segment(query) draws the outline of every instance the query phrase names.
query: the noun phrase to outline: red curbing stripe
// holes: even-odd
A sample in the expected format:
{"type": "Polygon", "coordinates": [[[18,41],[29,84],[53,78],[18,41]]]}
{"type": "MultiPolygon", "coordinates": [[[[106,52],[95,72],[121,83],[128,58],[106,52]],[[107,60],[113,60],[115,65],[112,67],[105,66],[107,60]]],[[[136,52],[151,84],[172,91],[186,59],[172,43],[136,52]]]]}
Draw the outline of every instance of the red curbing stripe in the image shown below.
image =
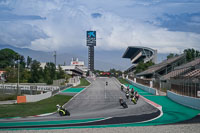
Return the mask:
{"type": "Polygon", "coordinates": [[[162,106],[144,97],[140,95],[139,94],[140,98],[141,98],[145,100],[146,102],[159,109],[160,110],[162,110],[162,106]]]}

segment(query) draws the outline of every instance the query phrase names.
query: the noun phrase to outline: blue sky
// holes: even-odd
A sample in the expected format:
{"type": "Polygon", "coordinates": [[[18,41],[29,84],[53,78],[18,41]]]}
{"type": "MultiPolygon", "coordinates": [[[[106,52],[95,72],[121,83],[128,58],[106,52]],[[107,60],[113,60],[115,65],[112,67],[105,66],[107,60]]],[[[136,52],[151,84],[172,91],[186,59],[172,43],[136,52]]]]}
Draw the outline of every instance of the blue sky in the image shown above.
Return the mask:
{"type": "Polygon", "coordinates": [[[200,50],[200,0],[103,0],[99,1],[95,0],[0,0],[0,44],[8,44],[13,46],[30,48],[35,50],[50,51],[56,50],[59,51],[65,51],[65,49],[76,48],[86,48],[85,34],[87,30],[97,30],[97,43],[96,50],[125,50],[129,46],[144,46],[153,48],[158,50],[159,53],[179,53],[188,48],[194,48],[200,50]]]}

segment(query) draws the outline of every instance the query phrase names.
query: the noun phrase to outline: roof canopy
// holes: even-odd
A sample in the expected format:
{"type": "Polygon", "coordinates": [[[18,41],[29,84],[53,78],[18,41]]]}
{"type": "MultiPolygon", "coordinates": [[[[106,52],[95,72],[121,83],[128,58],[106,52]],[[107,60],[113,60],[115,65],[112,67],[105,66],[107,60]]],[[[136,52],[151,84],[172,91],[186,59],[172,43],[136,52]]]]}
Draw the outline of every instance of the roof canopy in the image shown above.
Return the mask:
{"type": "Polygon", "coordinates": [[[156,52],[157,51],[150,48],[146,47],[133,46],[129,46],[126,50],[123,56],[121,57],[124,58],[128,58],[130,59],[132,63],[137,63],[142,60],[146,58],[149,58],[155,55],[156,52]]]}

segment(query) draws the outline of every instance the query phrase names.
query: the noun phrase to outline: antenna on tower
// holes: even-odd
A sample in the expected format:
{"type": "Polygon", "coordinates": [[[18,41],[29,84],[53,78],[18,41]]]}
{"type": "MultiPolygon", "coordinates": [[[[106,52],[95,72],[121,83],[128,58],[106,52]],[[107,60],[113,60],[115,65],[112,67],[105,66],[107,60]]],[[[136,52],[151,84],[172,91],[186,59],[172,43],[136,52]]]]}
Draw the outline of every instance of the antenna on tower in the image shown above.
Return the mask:
{"type": "Polygon", "coordinates": [[[56,51],[54,51],[54,56],[53,54],[54,57],[54,61],[56,67],[56,51]]]}

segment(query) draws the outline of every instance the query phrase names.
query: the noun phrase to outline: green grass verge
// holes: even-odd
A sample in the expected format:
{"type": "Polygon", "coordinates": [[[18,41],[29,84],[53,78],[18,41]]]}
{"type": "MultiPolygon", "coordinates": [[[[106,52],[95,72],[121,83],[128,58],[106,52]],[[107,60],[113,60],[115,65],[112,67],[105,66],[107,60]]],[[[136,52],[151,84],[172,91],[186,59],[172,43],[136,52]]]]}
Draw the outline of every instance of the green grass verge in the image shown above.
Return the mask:
{"type": "Polygon", "coordinates": [[[0,94],[0,101],[12,100],[16,100],[17,98],[17,96],[16,95],[4,94],[0,94]]]}
{"type": "Polygon", "coordinates": [[[122,78],[118,78],[119,82],[123,84],[129,84],[129,82],[122,78]]]}
{"type": "Polygon", "coordinates": [[[10,105],[0,105],[0,118],[11,117],[21,117],[37,115],[47,113],[55,112],[56,110],[56,104],[58,104],[62,105],[68,101],[72,98],[72,96],[60,95],[56,95],[54,96],[37,102],[29,103],[14,104],[10,105]]]}
{"type": "Polygon", "coordinates": [[[79,88],[87,86],[91,85],[90,84],[85,78],[81,78],[80,80],[80,84],[76,86],[72,87],[73,88],[79,88]]]}

